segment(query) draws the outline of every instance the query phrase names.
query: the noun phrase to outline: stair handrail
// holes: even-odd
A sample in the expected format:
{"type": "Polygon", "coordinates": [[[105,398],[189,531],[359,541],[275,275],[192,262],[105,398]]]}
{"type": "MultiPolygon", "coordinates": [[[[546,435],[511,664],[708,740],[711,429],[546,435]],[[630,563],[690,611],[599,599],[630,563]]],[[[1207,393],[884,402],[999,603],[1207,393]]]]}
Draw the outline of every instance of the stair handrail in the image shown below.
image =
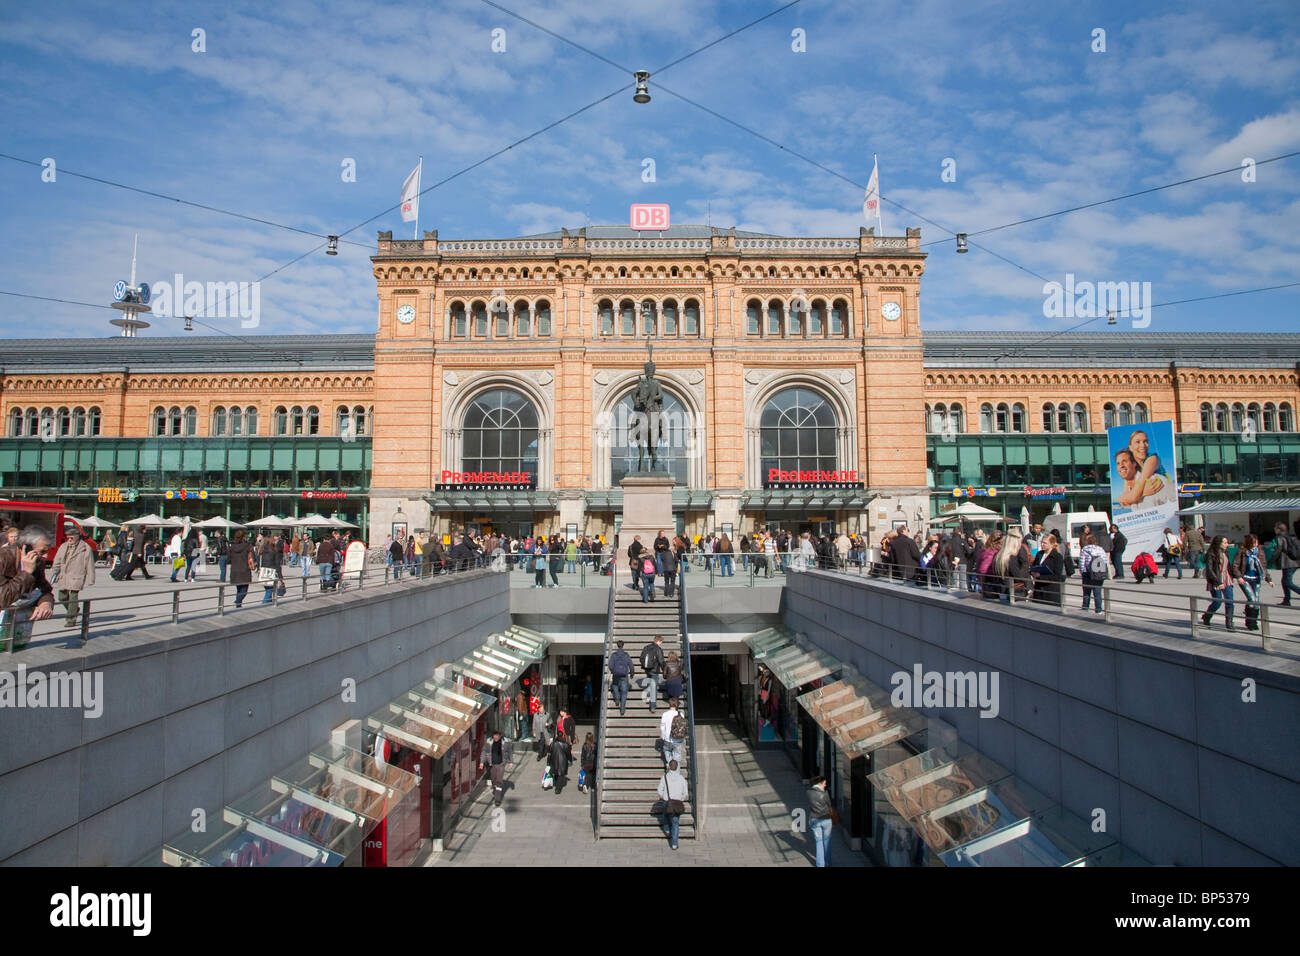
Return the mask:
{"type": "Polygon", "coordinates": [[[610,689],[611,675],[609,669],[609,659],[612,653],[616,584],[618,562],[614,558],[616,552],[611,551],[611,563],[610,581],[607,611],[607,626],[601,675],[601,688],[597,745],[597,774],[595,799],[592,806],[593,822],[595,838],[600,839],[600,810],[604,800],[606,757],[605,717],[610,689]]]}
{"type": "Polygon", "coordinates": [[[679,615],[679,627],[683,652],[683,667],[684,687],[687,707],[688,741],[690,755],[688,781],[688,794],[694,826],[694,835],[697,840],[702,832],[702,821],[699,813],[697,799],[697,769],[698,753],[696,744],[693,691],[693,678],[688,627],[687,595],[685,584],[686,575],[678,574],[679,615]]]}

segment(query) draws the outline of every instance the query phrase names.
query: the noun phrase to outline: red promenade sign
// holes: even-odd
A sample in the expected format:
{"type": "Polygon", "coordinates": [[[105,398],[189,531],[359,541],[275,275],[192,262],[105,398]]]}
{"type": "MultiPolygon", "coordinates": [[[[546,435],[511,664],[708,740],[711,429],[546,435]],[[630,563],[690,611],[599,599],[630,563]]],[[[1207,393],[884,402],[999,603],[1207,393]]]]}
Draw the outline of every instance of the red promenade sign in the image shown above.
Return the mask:
{"type": "Polygon", "coordinates": [[[846,483],[854,483],[858,481],[858,472],[853,470],[823,471],[819,470],[809,471],[791,471],[776,469],[768,469],[768,483],[825,483],[829,482],[846,483]]]}
{"type": "Polygon", "coordinates": [[[455,490],[525,490],[534,488],[536,484],[535,474],[531,472],[496,472],[492,471],[466,472],[443,470],[435,489],[440,491],[455,490]]]}

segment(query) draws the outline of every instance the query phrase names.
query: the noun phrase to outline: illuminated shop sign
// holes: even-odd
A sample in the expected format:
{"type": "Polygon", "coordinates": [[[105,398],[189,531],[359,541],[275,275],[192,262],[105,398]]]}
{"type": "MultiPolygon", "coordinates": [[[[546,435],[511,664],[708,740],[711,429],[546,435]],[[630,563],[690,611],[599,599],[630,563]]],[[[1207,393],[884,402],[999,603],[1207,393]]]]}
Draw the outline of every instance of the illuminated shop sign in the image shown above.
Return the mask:
{"type": "Polygon", "coordinates": [[[1066,491],[1065,487],[1061,486],[1054,487],[1036,488],[1027,485],[1023,490],[1025,497],[1040,500],[1060,500],[1064,499],[1066,491]]]}
{"type": "Polygon", "coordinates": [[[310,490],[301,492],[302,499],[342,499],[347,497],[347,493],[342,491],[318,491],[310,490]]]}
{"type": "Polygon", "coordinates": [[[138,496],[138,490],[131,488],[119,488],[99,487],[98,492],[98,503],[134,503],[138,496]]]}
{"type": "Polygon", "coordinates": [[[1178,487],[1178,495],[1181,497],[1200,497],[1204,488],[1203,483],[1180,483],[1178,487]]]}
{"type": "Polygon", "coordinates": [[[773,468],[768,470],[764,483],[764,488],[775,489],[850,489],[859,490],[862,486],[856,470],[787,470],[773,468]]]}
{"type": "Polygon", "coordinates": [[[536,475],[531,472],[459,472],[444,469],[441,473],[441,481],[435,485],[435,491],[492,490],[530,490],[536,488],[536,475]]]}
{"type": "Polygon", "coordinates": [[[996,487],[955,487],[952,492],[953,498],[972,497],[996,497],[998,493],[996,487]]]}
{"type": "Polygon", "coordinates": [[[165,500],[207,500],[209,496],[208,490],[167,489],[164,494],[165,500]]]}

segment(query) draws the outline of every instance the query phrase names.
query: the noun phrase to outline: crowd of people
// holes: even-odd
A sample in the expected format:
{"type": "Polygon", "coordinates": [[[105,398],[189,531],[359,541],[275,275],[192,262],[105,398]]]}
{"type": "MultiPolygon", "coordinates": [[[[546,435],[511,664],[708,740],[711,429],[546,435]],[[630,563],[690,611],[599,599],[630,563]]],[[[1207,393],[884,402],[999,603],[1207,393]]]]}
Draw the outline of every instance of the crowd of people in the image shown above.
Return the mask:
{"type": "MultiPolygon", "coordinates": [[[[963,587],[987,599],[1007,602],[1023,600],[1060,606],[1064,600],[1064,582],[1078,573],[1082,587],[1082,609],[1103,613],[1104,585],[1109,578],[1123,581],[1126,538],[1117,526],[1083,525],[1077,539],[1077,561],[1070,544],[1057,533],[1035,523],[1027,534],[1016,528],[987,532],[978,529],[968,534],[954,530],[927,536],[910,534],[906,525],[887,533],[881,540],[878,560],[872,564],[870,575],[914,584],[948,588],[963,587]]],[[[1300,566],[1300,524],[1293,528],[1278,522],[1272,540],[1265,546],[1255,534],[1246,534],[1239,543],[1220,535],[1207,537],[1199,527],[1166,528],[1158,552],[1167,579],[1172,570],[1181,578],[1184,557],[1194,577],[1204,575],[1211,600],[1200,621],[1209,627],[1216,612],[1223,606],[1225,629],[1234,630],[1235,589],[1240,589],[1246,602],[1245,628],[1257,631],[1264,589],[1275,584],[1269,568],[1280,571],[1281,606],[1293,607],[1292,594],[1300,594],[1293,577],[1300,566]]],[[[1159,574],[1154,554],[1145,551],[1134,556],[1129,567],[1136,585],[1151,581],[1159,574]]]]}

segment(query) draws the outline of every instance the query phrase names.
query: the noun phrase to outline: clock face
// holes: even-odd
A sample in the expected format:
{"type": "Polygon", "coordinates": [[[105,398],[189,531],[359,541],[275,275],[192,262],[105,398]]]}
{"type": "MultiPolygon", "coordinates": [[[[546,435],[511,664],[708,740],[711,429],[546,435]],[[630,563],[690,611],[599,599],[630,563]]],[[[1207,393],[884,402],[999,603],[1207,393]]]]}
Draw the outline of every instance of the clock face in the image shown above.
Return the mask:
{"type": "Polygon", "coordinates": [[[396,314],[399,321],[405,324],[410,323],[415,320],[415,307],[409,304],[406,304],[399,307],[396,314]]]}
{"type": "Polygon", "coordinates": [[[897,302],[890,301],[883,304],[881,310],[882,316],[887,320],[893,321],[899,319],[901,315],[901,308],[897,302]]]}

